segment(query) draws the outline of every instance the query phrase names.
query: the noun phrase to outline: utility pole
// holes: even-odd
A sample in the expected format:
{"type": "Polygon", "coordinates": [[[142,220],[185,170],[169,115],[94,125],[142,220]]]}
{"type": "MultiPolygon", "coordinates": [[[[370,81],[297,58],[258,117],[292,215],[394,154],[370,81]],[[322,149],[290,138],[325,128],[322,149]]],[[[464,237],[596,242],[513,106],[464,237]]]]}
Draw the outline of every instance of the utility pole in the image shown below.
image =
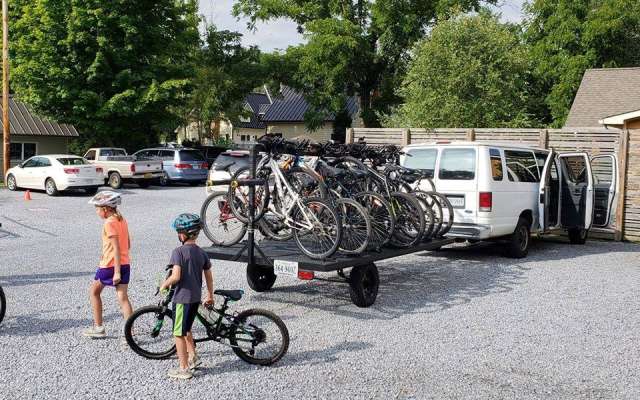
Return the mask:
{"type": "Polygon", "coordinates": [[[9,77],[8,32],[8,0],[2,0],[2,25],[3,30],[2,35],[2,81],[3,79],[2,108],[3,134],[3,160],[4,174],[10,167],[10,134],[9,111],[9,77]]]}

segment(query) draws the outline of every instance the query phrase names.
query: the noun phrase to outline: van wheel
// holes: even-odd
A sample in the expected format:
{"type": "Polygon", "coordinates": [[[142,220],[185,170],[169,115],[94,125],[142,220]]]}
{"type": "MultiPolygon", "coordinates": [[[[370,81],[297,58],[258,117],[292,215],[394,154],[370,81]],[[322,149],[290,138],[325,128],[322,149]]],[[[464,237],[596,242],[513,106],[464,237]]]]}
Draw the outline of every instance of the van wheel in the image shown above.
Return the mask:
{"type": "Polygon", "coordinates": [[[122,179],[119,173],[117,172],[111,172],[109,175],[108,180],[108,184],[111,188],[116,189],[120,189],[122,186],[122,179]]]}
{"type": "Polygon", "coordinates": [[[518,222],[514,231],[511,235],[508,240],[506,251],[506,255],[511,258],[523,258],[527,256],[530,242],[530,232],[529,221],[524,218],[519,218],[518,222]]]}
{"type": "Polygon", "coordinates": [[[579,244],[581,245],[586,243],[587,238],[588,234],[588,230],[577,228],[575,229],[569,229],[568,232],[569,240],[571,244],[579,244]]]}

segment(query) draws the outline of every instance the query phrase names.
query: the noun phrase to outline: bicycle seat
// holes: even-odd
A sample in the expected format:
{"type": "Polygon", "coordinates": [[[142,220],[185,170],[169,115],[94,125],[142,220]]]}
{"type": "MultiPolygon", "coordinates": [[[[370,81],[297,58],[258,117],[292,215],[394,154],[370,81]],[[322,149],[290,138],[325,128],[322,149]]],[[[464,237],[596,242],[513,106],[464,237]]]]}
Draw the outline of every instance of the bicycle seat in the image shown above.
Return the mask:
{"type": "Polygon", "coordinates": [[[219,295],[234,301],[237,301],[241,299],[245,291],[241,290],[216,290],[215,289],[214,294],[219,295]]]}

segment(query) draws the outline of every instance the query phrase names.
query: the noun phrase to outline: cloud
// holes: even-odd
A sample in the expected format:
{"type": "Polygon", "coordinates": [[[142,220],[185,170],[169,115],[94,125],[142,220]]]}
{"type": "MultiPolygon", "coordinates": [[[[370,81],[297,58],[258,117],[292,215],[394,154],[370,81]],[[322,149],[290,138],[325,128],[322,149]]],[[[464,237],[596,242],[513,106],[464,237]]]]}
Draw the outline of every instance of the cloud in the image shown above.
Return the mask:
{"type": "MultiPolygon", "coordinates": [[[[205,16],[208,22],[215,24],[218,29],[224,29],[243,33],[243,45],[255,45],[264,51],[272,51],[276,49],[285,49],[291,45],[296,45],[303,42],[304,38],[297,31],[297,25],[290,20],[282,19],[275,20],[264,23],[258,23],[254,32],[247,29],[247,19],[237,19],[232,14],[233,0],[200,0],[200,13],[205,16]]],[[[497,5],[492,7],[496,11],[502,13],[502,21],[519,22],[524,18],[521,11],[524,0],[501,0],[497,5]]]]}

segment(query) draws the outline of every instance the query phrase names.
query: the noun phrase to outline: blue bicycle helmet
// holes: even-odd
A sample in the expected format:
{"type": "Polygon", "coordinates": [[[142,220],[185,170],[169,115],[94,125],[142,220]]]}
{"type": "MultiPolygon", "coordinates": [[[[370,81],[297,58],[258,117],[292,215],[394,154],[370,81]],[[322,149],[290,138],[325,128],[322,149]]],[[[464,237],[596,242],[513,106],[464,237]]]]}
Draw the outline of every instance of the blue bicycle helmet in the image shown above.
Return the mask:
{"type": "Polygon", "coordinates": [[[176,217],[171,227],[179,233],[184,233],[189,235],[198,233],[202,228],[202,223],[200,218],[198,215],[190,213],[183,213],[176,217]]]}

